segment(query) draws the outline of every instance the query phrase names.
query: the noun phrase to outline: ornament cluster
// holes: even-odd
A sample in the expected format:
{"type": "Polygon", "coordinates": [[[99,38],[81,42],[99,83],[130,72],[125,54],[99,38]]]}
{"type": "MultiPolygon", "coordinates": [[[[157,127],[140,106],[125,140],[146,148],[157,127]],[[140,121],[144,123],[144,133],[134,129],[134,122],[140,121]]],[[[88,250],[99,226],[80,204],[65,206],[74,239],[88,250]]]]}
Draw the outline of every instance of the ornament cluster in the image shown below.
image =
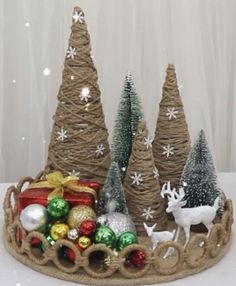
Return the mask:
{"type": "MultiPolygon", "coordinates": [[[[71,207],[65,199],[60,197],[55,197],[49,201],[47,207],[40,204],[30,204],[21,211],[20,216],[20,221],[23,227],[27,232],[34,231],[38,231],[44,234],[51,247],[58,239],[67,239],[74,242],[78,248],[82,251],[92,244],[92,237],[96,230],[97,225],[96,222],[96,213],[91,207],[84,205],[79,205],[71,207]]],[[[38,247],[44,252],[44,247],[40,241],[38,245],[36,240],[34,240],[33,246],[38,247]]],[[[71,259],[70,251],[68,249],[68,258],[71,259]]]]}
{"type": "MultiPolygon", "coordinates": [[[[138,240],[134,225],[129,216],[118,212],[112,212],[97,218],[97,209],[90,206],[80,204],[72,205],[63,197],[53,197],[47,201],[46,205],[41,204],[42,198],[37,199],[41,203],[30,203],[19,211],[19,219],[23,228],[27,232],[35,231],[43,233],[50,246],[53,246],[58,240],[63,239],[73,242],[78,250],[82,253],[86,249],[93,244],[102,244],[113,250],[116,254],[129,245],[138,243],[138,240]]],[[[145,259],[145,254],[137,251],[127,255],[126,264],[139,267],[145,259]]],[[[59,251],[59,257],[73,262],[75,259],[75,253],[64,245],[59,251]]],[[[31,241],[32,248],[38,248],[41,252],[45,252],[45,246],[42,241],[35,237],[31,241]]],[[[103,265],[107,265],[106,257],[104,257],[103,265]]],[[[39,190],[29,190],[36,193],[39,190]]],[[[73,197],[73,192],[69,195],[73,197]]]]}

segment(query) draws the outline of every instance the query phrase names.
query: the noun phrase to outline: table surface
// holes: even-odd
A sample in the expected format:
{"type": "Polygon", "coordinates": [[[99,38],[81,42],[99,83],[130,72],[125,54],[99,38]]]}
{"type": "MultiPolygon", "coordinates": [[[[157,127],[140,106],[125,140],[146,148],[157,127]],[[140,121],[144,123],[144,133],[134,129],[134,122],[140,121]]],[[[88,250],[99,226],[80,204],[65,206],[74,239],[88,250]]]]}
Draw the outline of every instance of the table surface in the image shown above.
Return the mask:
{"type": "MultiPolygon", "coordinates": [[[[64,281],[41,274],[25,266],[10,256],[4,248],[2,241],[0,244],[0,274],[1,280],[0,284],[6,286],[45,286],[49,285],[52,286],[77,286],[81,284],[64,281]]],[[[230,286],[235,285],[236,273],[236,260],[235,256],[236,252],[236,239],[233,235],[231,247],[229,251],[218,264],[200,273],[178,280],[167,283],[159,284],[160,285],[166,285],[175,286],[179,285],[183,286],[192,284],[190,286],[209,285],[220,286],[225,285],[230,286]]],[[[220,186],[224,191],[227,197],[231,198],[235,206],[236,204],[236,173],[220,173],[218,176],[220,186]]],[[[2,207],[3,198],[8,186],[13,184],[4,184],[0,184],[0,203],[2,207]]],[[[3,211],[1,206],[0,211],[0,228],[2,233],[3,225],[3,211]]],[[[233,224],[233,232],[235,232],[235,227],[233,224]]]]}

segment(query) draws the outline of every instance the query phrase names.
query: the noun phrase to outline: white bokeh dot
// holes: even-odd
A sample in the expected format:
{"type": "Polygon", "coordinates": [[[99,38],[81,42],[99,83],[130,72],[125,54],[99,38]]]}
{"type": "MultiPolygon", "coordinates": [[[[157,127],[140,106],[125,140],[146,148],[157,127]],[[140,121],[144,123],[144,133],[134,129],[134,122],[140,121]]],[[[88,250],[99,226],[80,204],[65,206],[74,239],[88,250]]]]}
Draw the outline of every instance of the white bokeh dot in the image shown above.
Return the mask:
{"type": "Polygon", "coordinates": [[[42,144],[46,144],[46,140],[41,141],[44,143],[42,144]]]}
{"type": "Polygon", "coordinates": [[[24,141],[26,138],[23,136],[20,138],[24,141]]]}
{"type": "Polygon", "coordinates": [[[15,84],[16,82],[15,78],[14,80],[13,78],[12,83],[15,84]]]}
{"type": "Polygon", "coordinates": [[[43,73],[45,76],[49,76],[51,72],[49,68],[46,67],[43,71],[43,73]]]}
{"type": "Polygon", "coordinates": [[[25,25],[25,27],[30,27],[30,23],[28,22],[26,22],[25,25]]]}

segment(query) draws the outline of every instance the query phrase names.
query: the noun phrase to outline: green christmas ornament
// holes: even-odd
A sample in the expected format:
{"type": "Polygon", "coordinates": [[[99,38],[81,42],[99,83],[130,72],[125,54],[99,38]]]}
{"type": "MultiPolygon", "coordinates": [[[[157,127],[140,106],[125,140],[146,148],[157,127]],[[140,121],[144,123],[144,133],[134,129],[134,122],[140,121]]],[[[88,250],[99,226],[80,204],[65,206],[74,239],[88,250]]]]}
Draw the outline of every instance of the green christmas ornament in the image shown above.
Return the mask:
{"type": "MultiPolygon", "coordinates": [[[[58,249],[58,253],[59,257],[65,259],[66,257],[66,246],[63,246],[58,249]]],[[[50,234],[46,236],[47,241],[48,241],[50,246],[53,246],[56,242],[51,236],[50,234]]],[[[45,247],[43,243],[42,243],[39,245],[39,249],[43,252],[45,251],[45,247]]]]}
{"type": "Polygon", "coordinates": [[[112,229],[107,226],[103,225],[98,228],[97,229],[94,236],[94,242],[98,244],[99,243],[105,244],[107,247],[112,248],[113,248],[116,240],[116,236],[112,229]]]}
{"type": "Polygon", "coordinates": [[[62,198],[56,197],[49,201],[47,209],[50,216],[55,219],[58,219],[67,215],[69,211],[69,206],[68,202],[67,202],[62,198]]]}
{"type": "MultiPolygon", "coordinates": [[[[49,233],[46,237],[47,240],[49,244],[49,246],[53,246],[56,242],[51,236],[49,233]]],[[[45,246],[42,242],[39,247],[42,252],[46,251],[45,250],[45,246]]]]}
{"type": "Polygon", "coordinates": [[[120,251],[126,247],[126,246],[137,243],[138,242],[136,234],[132,232],[122,232],[124,233],[120,234],[117,240],[117,242],[116,247],[118,251],[120,251]]]}

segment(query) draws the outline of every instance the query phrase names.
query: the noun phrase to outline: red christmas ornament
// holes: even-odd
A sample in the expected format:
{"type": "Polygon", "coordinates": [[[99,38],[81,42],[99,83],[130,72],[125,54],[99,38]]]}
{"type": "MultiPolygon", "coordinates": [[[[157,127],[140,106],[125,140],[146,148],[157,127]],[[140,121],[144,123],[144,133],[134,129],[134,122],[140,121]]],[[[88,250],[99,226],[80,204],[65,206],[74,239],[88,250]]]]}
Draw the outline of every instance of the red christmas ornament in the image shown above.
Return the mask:
{"type": "Polygon", "coordinates": [[[84,220],[80,225],[79,230],[80,235],[90,236],[94,233],[96,229],[96,225],[95,221],[87,219],[88,220],[84,220]]]}
{"type": "MultiPolygon", "coordinates": [[[[41,241],[41,240],[35,237],[34,236],[31,240],[31,246],[34,247],[38,247],[40,245],[41,241]]],[[[25,238],[23,235],[22,231],[19,229],[18,233],[18,237],[16,237],[20,240],[18,241],[23,241],[25,238]]]]}
{"type": "MultiPolygon", "coordinates": [[[[74,262],[75,258],[75,254],[73,250],[70,248],[66,248],[66,258],[71,261],[74,262]]],[[[80,252],[82,252],[82,248],[77,244],[75,244],[75,245],[80,252]]]]}
{"type": "Polygon", "coordinates": [[[136,250],[132,252],[129,258],[129,260],[130,264],[131,264],[136,267],[142,267],[144,263],[145,259],[145,253],[143,251],[139,250],[136,250]]]}

